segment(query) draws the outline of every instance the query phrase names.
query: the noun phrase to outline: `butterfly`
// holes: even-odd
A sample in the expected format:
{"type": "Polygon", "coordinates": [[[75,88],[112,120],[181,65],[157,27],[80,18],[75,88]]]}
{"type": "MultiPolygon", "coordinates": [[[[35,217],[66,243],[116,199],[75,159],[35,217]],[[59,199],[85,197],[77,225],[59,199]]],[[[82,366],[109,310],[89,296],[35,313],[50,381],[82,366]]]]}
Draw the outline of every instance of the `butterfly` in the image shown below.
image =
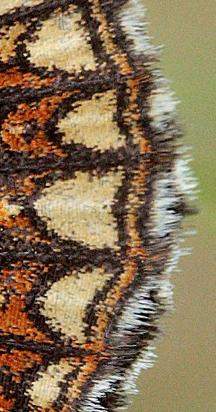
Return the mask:
{"type": "Polygon", "coordinates": [[[0,0],[0,117],[1,121],[0,144],[0,312],[0,412],[58,412],[117,411],[125,404],[140,365],[146,367],[151,363],[151,347],[160,330],[160,318],[172,305],[172,291],[169,275],[178,257],[182,218],[190,209],[188,202],[192,185],[179,143],[181,131],[176,120],[175,102],[165,80],[155,65],[158,51],[151,46],[145,31],[144,10],[141,0],[0,0]]]}

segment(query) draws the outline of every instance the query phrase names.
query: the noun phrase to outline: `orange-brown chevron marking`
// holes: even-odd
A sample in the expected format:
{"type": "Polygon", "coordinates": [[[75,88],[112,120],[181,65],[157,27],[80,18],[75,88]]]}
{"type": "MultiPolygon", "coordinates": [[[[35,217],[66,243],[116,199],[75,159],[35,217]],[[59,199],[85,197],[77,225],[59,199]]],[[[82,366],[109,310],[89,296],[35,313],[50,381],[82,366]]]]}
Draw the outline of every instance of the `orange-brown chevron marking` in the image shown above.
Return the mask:
{"type": "Polygon", "coordinates": [[[52,113],[62,99],[66,97],[69,97],[70,93],[63,93],[63,96],[53,96],[47,97],[41,100],[39,104],[32,107],[24,103],[19,105],[16,113],[10,113],[8,117],[2,126],[2,132],[1,134],[3,141],[9,145],[11,150],[18,151],[26,151],[31,152],[32,150],[35,154],[44,155],[54,152],[56,154],[63,156],[63,154],[61,150],[54,147],[44,138],[45,134],[44,130],[40,130],[48,119],[51,117],[52,113]],[[27,122],[29,123],[34,122],[38,122],[39,130],[34,137],[30,144],[25,143],[25,135],[28,131],[27,126],[24,124],[27,122]]]}

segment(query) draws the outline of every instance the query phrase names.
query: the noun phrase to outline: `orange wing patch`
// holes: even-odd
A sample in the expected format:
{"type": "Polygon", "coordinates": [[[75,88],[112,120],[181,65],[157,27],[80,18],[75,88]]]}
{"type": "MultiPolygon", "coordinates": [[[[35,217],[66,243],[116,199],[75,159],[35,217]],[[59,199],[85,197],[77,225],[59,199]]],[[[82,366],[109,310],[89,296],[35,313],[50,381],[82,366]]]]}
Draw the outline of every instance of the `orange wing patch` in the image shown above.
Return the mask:
{"type": "Polygon", "coordinates": [[[45,122],[51,117],[52,113],[62,99],[67,96],[66,92],[63,96],[54,96],[42,99],[38,105],[34,103],[31,107],[24,103],[18,106],[16,113],[10,113],[8,117],[2,125],[2,129],[1,136],[4,142],[8,144],[11,150],[16,151],[23,151],[32,152],[40,155],[44,155],[54,152],[62,155],[61,150],[58,150],[49,143],[45,137],[44,126],[45,122]]]}

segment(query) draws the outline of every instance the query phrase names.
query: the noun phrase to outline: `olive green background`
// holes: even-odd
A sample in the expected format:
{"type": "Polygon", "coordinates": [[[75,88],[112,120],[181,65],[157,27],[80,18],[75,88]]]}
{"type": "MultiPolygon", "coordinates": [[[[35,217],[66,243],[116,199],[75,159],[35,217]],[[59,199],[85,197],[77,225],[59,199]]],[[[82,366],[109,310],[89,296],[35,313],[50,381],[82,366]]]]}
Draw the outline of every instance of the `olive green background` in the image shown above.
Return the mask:
{"type": "Polygon", "coordinates": [[[215,134],[216,60],[214,62],[216,37],[216,2],[204,0],[144,0],[147,9],[148,33],[155,38],[151,41],[156,45],[164,45],[160,66],[163,72],[171,81],[171,87],[181,101],[179,108],[185,133],[184,143],[192,147],[190,154],[193,158],[191,166],[199,182],[199,191],[197,205],[200,210],[198,216],[187,218],[186,228],[197,228],[197,234],[188,238],[183,246],[192,246],[192,255],[181,258],[179,266],[182,272],[173,273],[175,311],[166,320],[165,335],[157,346],[156,352],[158,359],[154,367],[147,371],[143,371],[138,381],[139,395],[134,398],[127,412],[216,412],[216,305],[215,301],[216,287],[216,244],[215,240],[216,220],[215,206],[216,200],[216,143],[215,134]]]}

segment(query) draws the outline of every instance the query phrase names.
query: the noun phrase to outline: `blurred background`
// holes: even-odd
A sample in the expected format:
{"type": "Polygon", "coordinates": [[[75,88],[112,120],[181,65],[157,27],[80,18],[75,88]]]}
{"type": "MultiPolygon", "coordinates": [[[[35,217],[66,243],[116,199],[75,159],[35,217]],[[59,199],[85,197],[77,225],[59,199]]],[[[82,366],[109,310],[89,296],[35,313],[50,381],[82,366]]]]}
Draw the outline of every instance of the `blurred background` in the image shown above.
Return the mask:
{"type": "Polygon", "coordinates": [[[199,214],[187,219],[186,228],[197,228],[197,234],[186,239],[184,246],[192,247],[192,255],[181,258],[179,265],[181,272],[172,274],[172,282],[174,286],[174,298],[175,310],[166,320],[165,335],[157,346],[156,352],[158,359],[153,368],[142,373],[138,381],[139,395],[133,398],[133,403],[127,412],[216,412],[216,406],[216,243],[215,239],[216,225],[216,215],[215,211],[216,197],[216,129],[215,125],[216,69],[215,52],[216,34],[216,0],[159,0],[143,0],[147,10],[148,32],[152,38],[153,45],[164,45],[160,67],[167,78],[171,79],[171,87],[181,101],[179,108],[185,133],[184,143],[192,147],[190,154],[193,158],[191,166],[199,182],[199,196],[197,204],[200,210],[199,214]]]}

